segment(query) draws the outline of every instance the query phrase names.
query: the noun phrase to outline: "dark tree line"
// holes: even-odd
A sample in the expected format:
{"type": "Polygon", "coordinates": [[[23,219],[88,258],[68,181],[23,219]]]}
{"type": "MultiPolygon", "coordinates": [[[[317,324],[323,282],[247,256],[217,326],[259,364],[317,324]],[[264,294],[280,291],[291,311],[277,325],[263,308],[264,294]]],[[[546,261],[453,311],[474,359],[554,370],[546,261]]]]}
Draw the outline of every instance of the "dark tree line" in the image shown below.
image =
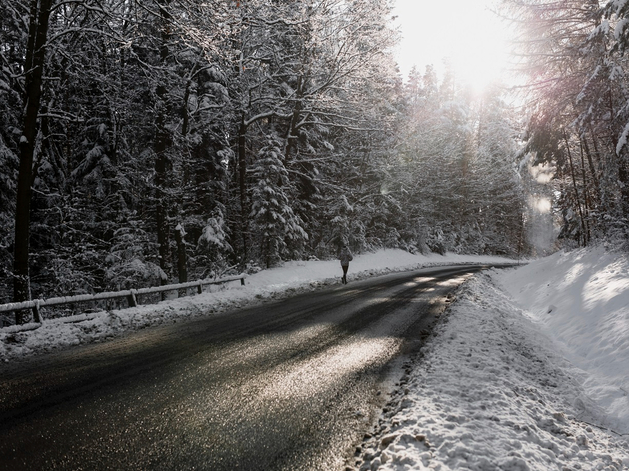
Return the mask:
{"type": "Polygon", "coordinates": [[[356,252],[378,248],[515,254],[521,247],[523,196],[516,167],[514,122],[496,91],[478,99],[452,86],[449,77],[438,80],[429,68],[424,76],[414,73],[404,85],[391,54],[397,36],[390,25],[390,0],[255,0],[198,2],[190,0],[97,0],[16,2],[0,0],[0,166],[0,301],[94,292],[165,283],[273,266],[285,260],[335,256],[340,243],[347,240],[356,252]]]}

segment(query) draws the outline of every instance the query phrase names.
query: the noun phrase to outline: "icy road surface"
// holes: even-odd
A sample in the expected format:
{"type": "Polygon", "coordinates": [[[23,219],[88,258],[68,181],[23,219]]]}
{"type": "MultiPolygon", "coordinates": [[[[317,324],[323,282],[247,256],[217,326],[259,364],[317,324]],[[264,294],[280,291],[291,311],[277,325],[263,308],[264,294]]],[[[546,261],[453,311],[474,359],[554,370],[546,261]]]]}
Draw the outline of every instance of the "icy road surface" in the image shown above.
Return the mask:
{"type": "Polygon", "coordinates": [[[433,268],[362,281],[214,317],[148,329],[102,344],[93,344],[42,357],[35,357],[4,366],[0,381],[0,467],[13,470],[98,469],[308,470],[342,469],[383,406],[389,383],[402,375],[400,365],[404,355],[417,350],[426,331],[445,308],[447,295],[481,267],[433,268]]]}

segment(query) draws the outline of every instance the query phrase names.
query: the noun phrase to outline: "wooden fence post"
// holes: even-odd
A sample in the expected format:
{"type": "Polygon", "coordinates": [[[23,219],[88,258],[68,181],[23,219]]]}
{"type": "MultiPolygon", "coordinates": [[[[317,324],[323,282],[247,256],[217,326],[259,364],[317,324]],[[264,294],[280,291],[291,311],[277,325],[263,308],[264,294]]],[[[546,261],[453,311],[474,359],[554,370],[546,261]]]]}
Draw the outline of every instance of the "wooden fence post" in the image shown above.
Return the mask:
{"type": "Polygon", "coordinates": [[[39,300],[35,300],[35,304],[32,308],[33,317],[35,322],[40,323],[42,323],[39,300]]]}
{"type": "Polygon", "coordinates": [[[127,298],[129,306],[130,307],[136,307],[137,305],[137,298],[135,292],[135,290],[130,290],[130,292],[127,298]]]}

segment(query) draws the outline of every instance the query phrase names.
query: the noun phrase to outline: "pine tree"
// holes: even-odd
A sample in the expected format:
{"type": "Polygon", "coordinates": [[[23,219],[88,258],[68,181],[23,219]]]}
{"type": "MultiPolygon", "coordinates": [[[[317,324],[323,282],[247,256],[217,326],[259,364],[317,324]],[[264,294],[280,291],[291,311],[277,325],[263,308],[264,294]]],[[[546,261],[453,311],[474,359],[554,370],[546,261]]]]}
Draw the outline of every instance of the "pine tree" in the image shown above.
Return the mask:
{"type": "Polygon", "coordinates": [[[300,250],[308,236],[302,227],[303,223],[299,217],[295,215],[290,205],[287,190],[289,183],[288,174],[281,160],[282,154],[279,138],[271,136],[260,150],[258,158],[251,170],[255,183],[252,192],[252,210],[250,216],[260,238],[259,243],[259,253],[267,268],[275,265],[282,260],[295,258],[301,255],[300,250]]]}

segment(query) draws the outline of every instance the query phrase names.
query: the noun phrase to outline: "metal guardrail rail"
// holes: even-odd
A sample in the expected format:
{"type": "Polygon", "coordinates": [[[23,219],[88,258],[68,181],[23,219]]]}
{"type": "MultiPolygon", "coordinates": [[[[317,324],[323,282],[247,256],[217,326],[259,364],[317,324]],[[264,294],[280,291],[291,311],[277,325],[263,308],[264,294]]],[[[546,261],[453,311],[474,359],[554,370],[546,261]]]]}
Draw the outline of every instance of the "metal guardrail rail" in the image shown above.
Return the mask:
{"type": "Polygon", "coordinates": [[[138,298],[139,295],[181,290],[193,288],[197,288],[198,295],[203,292],[203,287],[208,285],[217,284],[240,280],[243,287],[245,283],[246,274],[241,274],[217,279],[207,279],[183,283],[153,287],[125,290],[121,291],[58,297],[3,304],[0,305],[0,312],[6,312],[17,311],[27,309],[32,309],[35,322],[41,323],[41,308],[46,307],[95,301],[126,298],[130,308],[139,305],[138,298]]]}

